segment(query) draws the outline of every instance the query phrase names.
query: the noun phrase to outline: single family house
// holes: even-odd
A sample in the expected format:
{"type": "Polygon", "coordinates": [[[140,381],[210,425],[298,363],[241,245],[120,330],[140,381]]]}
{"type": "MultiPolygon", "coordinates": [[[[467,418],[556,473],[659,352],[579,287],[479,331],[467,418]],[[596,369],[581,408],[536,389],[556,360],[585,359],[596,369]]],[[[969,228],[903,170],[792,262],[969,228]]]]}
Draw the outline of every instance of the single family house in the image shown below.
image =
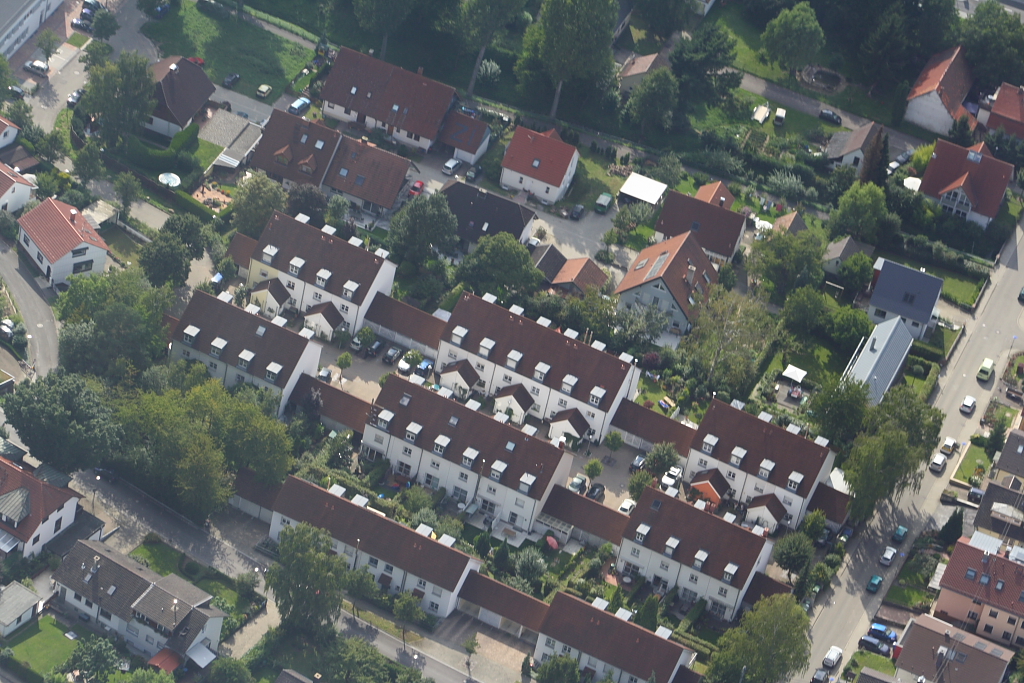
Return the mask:
{"type": "Polygon", "coordinates": [[[738,250],[744,230],[746,219],[745,215],[726,209],[721,194],[718,203],[712,203],[669,189],[655,227],[655,239],[659,241],[678,236],[690,232],[694,234],[710,260],[719,265],[730,262],[738,250]]]}
{"type": "Polygon", "coordinates": [[[172,137],[191,124],[196,116],[204,107],[216,89],[202,67],[179,55],[167,57],[157,62],[150,67],[155,89],[156,107],[143,127],[166,137],[172,137]]]}
{"type": "Polygon", "coordinates": [[[503,157],[500,184],[504,190],[524,191],[534,196],[544,205],[554,204],[563,198],[573,180],[579,160],[579,153],[576,147],[563,142],[554,128],[542,133],[520,126],[515,131],[503,157]]]}
{"type": "Polygon", "coordinates": [[[968,112],[963,103],[973,83],[973,78],[962,47],[957,45],[932,56],[922,70],[907,97],[905,120],[940,135],[947,135],[954,122],[967,115],[972,131],[977,123],[977,119],[968,112]]]}
{"type": "Polygon", "coordinates": [[[923,339],[930,335],[938,320],[938,310],[937,306],[942,290],[943,280],[927,273],[880,257],[874,267],[876,273],[872,296],[868,308],[869,317],[877,324],[894,317],[903,320],[914,339],[923,339]]]}
{"type": "Polygon", "coordinates": [[[19,218],[19,241],[26,255],[43,275],[52,287],[65,285],[70,275],[89,275],[104,272],[109,249],[92,224],[76,208],[50,197],[19,218]]]}
{"type": "Polygon", "coordinates": [[[933,155],[921,180],[920,190],[922,194],[936,202],[945,211],[964,218],[985,227],[998,215],[1008,186],[1014,175],[1013,165],[995,158],[983,142],[968,148],[940,139],[935,144],[933,155]]]}

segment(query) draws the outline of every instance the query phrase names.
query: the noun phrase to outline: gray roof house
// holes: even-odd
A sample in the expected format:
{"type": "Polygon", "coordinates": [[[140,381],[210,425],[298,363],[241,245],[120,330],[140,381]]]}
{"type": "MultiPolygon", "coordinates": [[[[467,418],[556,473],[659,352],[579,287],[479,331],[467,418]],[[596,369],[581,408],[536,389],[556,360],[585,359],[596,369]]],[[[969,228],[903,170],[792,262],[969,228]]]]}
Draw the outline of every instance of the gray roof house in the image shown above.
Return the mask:
{"type": "Polygon", "coordinates": [[[868,399],[870,406],[878,405],[898,376],[913,343],[913,338],[907,326],[896,316],[877,325],[870,335],[855,352],[844,373],[844,377],[867,384],[868,390],[868,399]]]}
{"type": "Polygon", "coordinates": [[[17,582],[13,582],[3,588],[0,594],[0,634],[5,638],[22,626],[30,622],[35,614],[41,598],[36,592],[17,582]]]}
{"type": "Polygon", "coordinates": [[[826,249],[823,259],[823,267],[825,272],[838,276],[840,265],[856,253],[864,253],[869,257],[873,255],[875,248],[871,245],[861,243],[848,235],[840,240],[830,243],[826,249]]]}
{"type": "Polygon", "coordinates": [[[1013,429],[1006,434],[1004,446],[998,458],[992,467],[992,478],[997,480],[1001,478],[996,473],[1012,475],[1024,479],[1024,431],[1017,429],[1013,429]]]}
{"type": "Polygon", "coordinates": [[[880,257],[876,262],[872,296],[868,310],[869,316],[877,325],[891,318],[898,317],[906,323],[913,337],[922,340],[930,334],[938,320],[937,304],[942,290],[943,280],[927,273],[880,257]]]}
{"type": "Polygon", "coordinates": [[[864,157],[867,150],[871,147],[877,136],[883,134],[884,128],[878,123],[872,122],[851,131],[839,131],[832,136],[826,149],[826,155],[833,166],[848,165],[858,168],[864,157]]]}

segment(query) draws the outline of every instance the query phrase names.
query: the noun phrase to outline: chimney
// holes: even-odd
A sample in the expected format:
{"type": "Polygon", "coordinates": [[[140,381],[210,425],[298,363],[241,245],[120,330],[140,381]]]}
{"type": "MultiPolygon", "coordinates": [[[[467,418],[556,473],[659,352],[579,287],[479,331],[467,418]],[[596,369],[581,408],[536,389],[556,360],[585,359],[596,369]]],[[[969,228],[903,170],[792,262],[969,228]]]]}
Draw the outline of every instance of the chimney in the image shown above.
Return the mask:
{"type": "Polygon", "coordinates": [[[419,66],[417,70],[417,74],[422,76],[423,74],[423,66],[419,66]]]}
{"type": "Polygon", "coordinates": [[[688,268],[688,273],[687,277],[688,283],[692,286],[694,282],[696,271],[696,267],[691,264],[688,268]]]}
{"type": "Polygon", "coordinates": [[[876,343],[877,339],[873,337],[872,337],[870,346],[870,350],[873,352],[876,351],[876,343]]]}
{"type": "Polygon", "coordinates": [[[76,209],[72,209],[70,212],[70,219],[73,224],[77,223],[76,222],[77,215],[78,213],[76,209]]]}

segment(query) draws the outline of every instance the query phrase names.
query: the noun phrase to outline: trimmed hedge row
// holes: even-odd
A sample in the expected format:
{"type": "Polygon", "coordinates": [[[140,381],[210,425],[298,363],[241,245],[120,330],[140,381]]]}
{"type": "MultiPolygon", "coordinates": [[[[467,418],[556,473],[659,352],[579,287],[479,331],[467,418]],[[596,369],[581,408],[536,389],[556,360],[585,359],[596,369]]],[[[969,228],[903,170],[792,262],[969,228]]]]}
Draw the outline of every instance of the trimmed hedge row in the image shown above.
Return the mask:
{"type": "Polygon", "coordinates": [[[912,344],[911,351],[912,355],[920,358],[924,360],[941,364],[945,362],[945,358],[942,352],[936,347],[925,344],[918,340],[914,340],[912,344]]]}

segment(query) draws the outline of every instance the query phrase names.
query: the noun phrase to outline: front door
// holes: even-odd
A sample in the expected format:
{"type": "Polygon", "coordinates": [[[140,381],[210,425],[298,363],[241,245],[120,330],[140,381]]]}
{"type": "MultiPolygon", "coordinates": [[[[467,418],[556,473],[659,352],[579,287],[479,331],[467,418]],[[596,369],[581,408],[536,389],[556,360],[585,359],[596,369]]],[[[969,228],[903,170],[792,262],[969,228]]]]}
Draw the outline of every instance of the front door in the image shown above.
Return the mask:
{"type": "Polygon", "coordinates": [[[516,525],[518,519],[518,515],[514,512],[510,512],[509,515],[508,519],[508,523],[514,526],[516,525]]]}

